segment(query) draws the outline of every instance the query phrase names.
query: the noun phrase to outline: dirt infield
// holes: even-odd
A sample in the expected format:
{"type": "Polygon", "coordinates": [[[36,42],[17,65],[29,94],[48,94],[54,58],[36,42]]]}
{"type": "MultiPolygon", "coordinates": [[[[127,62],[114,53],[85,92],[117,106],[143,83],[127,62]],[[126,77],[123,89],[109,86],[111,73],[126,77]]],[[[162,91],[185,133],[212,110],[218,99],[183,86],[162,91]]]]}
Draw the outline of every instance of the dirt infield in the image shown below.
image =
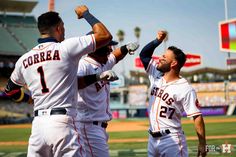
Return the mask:
{"type": "MultiPolygon", "coordinates": [[[[114,132],[131,131],[137,131],[148,130],[148,121],[127,121],[123,122],[117,121],[111,121],[110,123],[109,121],[108,132],[114,132]]],[[[219,119],[207,119],[206,118],[205,123],[216,123],[225,122],[223,123],[232,122],[236,122],[236,116],[235,118],[219,119]]],[[[193,124],[193,120],[188,119],[184,119],[183,121],[182,119],[182,124],[193,124]]]]}
{"type": "MultiPolygon", "coordinates": [[[[114,121],[116,120],[109,122],[109,124],[107,130],[109,132],[114,132],[131,131],[137,131],[148,130],[148,126],[149,124],[148,120],[138,121],[114,121]]],[[[232,122],[236,122],[236,116],[235,118],[217,119],[205,119],[205,123],[220,123],[225,122],[223,123],[232,122]]],[[[31,128],[31,124],[15,124],[13,125],[0,125],[0,128],[31,128]]],[[[182,124],[189,124],[193,123],[193,121],[189,119],[184,119],[183,121],[182,119],[182,124]]]]}

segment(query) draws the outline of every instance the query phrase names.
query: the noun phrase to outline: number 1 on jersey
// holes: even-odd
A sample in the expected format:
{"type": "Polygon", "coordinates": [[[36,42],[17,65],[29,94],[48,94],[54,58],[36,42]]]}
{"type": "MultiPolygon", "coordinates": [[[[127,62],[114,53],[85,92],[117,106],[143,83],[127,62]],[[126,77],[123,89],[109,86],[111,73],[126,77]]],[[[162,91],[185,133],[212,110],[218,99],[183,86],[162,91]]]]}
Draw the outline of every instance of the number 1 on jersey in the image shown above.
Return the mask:
{"type": "Polygon", "coordinates": [[[43,68],[41,65],[40,68],[39,66],[37,70],[40,75],[40,78],[42,89],[41,88],[42,93],[48,93],[49,91],[49,90],[46,85],[44,74],[43,68]]]}

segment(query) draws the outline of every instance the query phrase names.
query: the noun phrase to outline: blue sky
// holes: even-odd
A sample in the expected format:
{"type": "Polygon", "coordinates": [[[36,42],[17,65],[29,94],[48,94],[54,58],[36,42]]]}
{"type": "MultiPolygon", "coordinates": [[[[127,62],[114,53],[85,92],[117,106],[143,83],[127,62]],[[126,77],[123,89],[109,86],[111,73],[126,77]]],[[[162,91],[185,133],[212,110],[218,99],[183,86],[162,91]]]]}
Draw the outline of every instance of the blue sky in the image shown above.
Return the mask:
{"type": "MultiPolygon", "coordinates": [[[[183,71],[187,71],[197,69],[203,67],[210,67],[223,69],[227,69],[226,63],[227,53],[219,50],[219,40],[218,23],[225,20],[225,9],[224,0],[141,0],[62,0],[55,0],[55,11],[59,12],[65,24],[66,33],[66,37],[70,37],[78,35],[82,35],[90,31],[91,27],[83,20],[77,20],[73,9],[78,5],[86,4],[87,5],[91,13],[104,23],[113,35],[113,39],[117,40],[116,32],[121,28],[125,33],[125,39],[123,44],[137,40],[134,35],[134,29],[137,25],[141,28],[140,47],[138,50],[138,54],[143,47],[143,46],[156,37],[156,32],[161,29],[166,29],[169,33],[169,37],[166,45],[169,46],[173,45],[180,48],[187,53],[199,54],[202,58],[202,65],[191,68],[184,68],[183,71]]],[[[139,54],[132,56],[127,56],[124,61],[116,65],[115,69],[118,73],[125,67],[126,74],[130,70],[135,70],[134,63],[134,59],[139,54]]],[[[39,0],[37,5],[31,13],[37,17],[42,13],[47,11],[48,7],[48,0],[39,0]]],[[[228,12],[228,19],[236,18],[236,0],[227,0],[228,12]]],[[[155,55],[160,55],[164,50],[164,43],[155,50],[155,55]]],[[[231,52],[231,58],[236,58],[236,54],[231,52]]]]}

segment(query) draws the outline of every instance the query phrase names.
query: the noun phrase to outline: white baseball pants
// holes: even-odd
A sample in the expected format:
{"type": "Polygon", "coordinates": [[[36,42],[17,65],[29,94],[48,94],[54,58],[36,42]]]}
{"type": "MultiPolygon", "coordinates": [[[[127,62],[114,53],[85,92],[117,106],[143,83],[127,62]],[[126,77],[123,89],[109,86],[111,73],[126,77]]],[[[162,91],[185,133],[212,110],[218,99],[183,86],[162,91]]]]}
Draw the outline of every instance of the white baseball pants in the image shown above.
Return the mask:
{"type": "Polygon", "coordinates": [[[148,149],[148,157],[188,157],[187,145],[185,137],[186,136],[182,133],[171,133],[158,138],[154,138],[150,135],[149,134],[148,149]]]}
{"type": "Polygon", "coordinates": [[[86,157],[109,157],[109,153],[108,140],[109,137],[106,131],[106,129],[101,127],[101,125],[95,125],[91,122],[77,122],[76,124],[80,130],[81,134],[82,132],[83,140],[85,145],[86,157]]]}
{"type": "Polygon", "coordinates": [[[65,115],[46,115],[44,116],[39,116],[35,117],[32,124],[32,128],[31,135],[29,139],[28,153],[27,156],[30,157],[85,157],[85,153],[82,138],[80,137],[81,133],[80,132],[76,130],[75,122],[73,118],[71,116],[65,115]]]}

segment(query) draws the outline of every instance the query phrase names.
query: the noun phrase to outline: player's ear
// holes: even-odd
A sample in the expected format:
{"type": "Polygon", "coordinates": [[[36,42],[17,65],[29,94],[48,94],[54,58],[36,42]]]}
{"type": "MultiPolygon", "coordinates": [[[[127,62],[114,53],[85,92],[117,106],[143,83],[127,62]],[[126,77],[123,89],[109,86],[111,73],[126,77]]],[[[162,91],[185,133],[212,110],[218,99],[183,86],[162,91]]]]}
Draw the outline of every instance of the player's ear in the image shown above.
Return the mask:
{"type": "Polygon", "coordinates": [[[55,28],[56,32],[58,32],[58,34],[61,30],[60,25],[57,25],[55,28]]]}
{"type": "Polygon", "coordinates": [[[177,67],[178,66],[178,62],[175,60],[174,59],[171,63],[171,67],[177,67]]]}

